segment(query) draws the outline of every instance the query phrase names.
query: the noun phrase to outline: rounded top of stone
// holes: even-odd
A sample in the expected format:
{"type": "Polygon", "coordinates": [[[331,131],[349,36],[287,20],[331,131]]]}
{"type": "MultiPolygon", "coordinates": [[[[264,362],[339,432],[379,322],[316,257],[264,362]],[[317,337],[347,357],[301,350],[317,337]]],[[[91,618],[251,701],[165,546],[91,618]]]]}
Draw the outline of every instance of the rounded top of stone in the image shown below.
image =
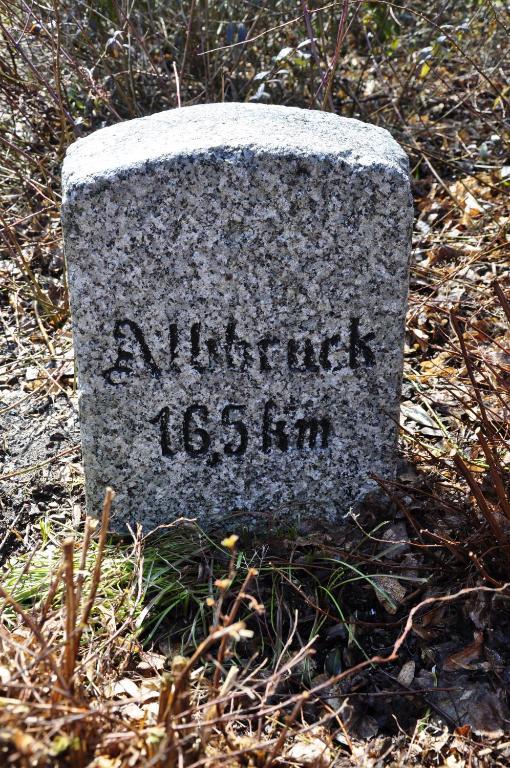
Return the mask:
{"type": "Polygon", "coordinates": [[[335,114],[299,108],[239,103],[218,103],[180,108],[161,112],[148,117],[130,120],[97,131],[71,145],[67,152],[63,168],[64,194],[74,187],[88,186],[147,165],[188,156],[246,151],[255,154],[306,157],[321,159],[342,160],[346,165],[387,167],[408,175],[408,162],[405,152],[386,130],[354,119],[340,117],[335,114]]]}

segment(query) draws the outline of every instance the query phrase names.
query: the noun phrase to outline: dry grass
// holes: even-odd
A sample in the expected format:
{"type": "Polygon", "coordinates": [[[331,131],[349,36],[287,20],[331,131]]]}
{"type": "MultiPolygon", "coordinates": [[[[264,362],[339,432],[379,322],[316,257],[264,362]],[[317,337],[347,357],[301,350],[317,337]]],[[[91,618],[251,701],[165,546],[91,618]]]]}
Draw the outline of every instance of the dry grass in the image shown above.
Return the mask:
{"type": "MultiPolygon", "coordinates": [[[[107,493],[99,533],[95,521],[86,520],[83,532],[63,538],[58,557],[52,541],[34,549],[30,556],[12,557],[0,593],[4,601],[0,648],[0,669],[3,693],[0,721],[4,755],[19,765],[125,766],[232,765],[325,765],[364,754],[350,700],[363,692],[372,697],[370,677],[387,664],[386,695],[391,697],[391,682],[405,646],[432,610],[485,594],[496,596],[507,589],[478,586],[447,596],[433,595],[416,603],[408,616],[392,586],[406,582],[394,558],[382,560],[389,573],[363,573],[371,568],[363,556],[364,538],[349,555],[350,564],[339,558],[337,543],[330,554],[312,541],[287,543],[287,563],[259,549],[259,570],[249,565],[235,535],[217,545],[195,526],[182,523],[153,544],[136,538],[132,544],[109,542],[106,536],[112,493],[107,493]],[[351,606],[369,588],[389,614],[402,616],[398,622],[369,623],[384,628],[381,637],[394,636],[386,652],[368,656],[369,643],[351,606]],[[324,654],[324,636],[338,637],[340,627],[348,630],[351,666],[342,668],[347,655],[329,651],[324,666],[328,674],[317,674],[315,656],[324,654]],[[169,619],[167,653],[154,652],[147,643],[155,615],[161,620],[169,619]],[[197,616],[197,608],[189,606],[190,598],[204,610],[206,621],[192,632],[174,631],[175,619],[197,616]],[[265,607],[277,599],[280,613],[272,628],[265,607]],[[169,617],[163,593],[179,592],[169,617]],[[192,542],[196,560],[190,560],[185,546],[192,542]],[[301,598],[291,617],[292,593],[301,598]],[[208,569],[200,577],[196,566],[208,569]],[[322,589],[310,590],[314,580],[322,589]]],[[[469,729],[442,740],[440,750],[470,756],[474,745],[469,729]]],[[[427,744],[433,765],[438,753],[431,736],[436,724],[414,732],[413,743],[427,744]]],[[[466,650],[451,656],[449,663],[466,662],[466,650]]],[[[400,690],[412,694],[413,688],[399,676],[400,690]]],[[[428,579],[406,577],[417,587],[428,579]]],[[[371,746],[377,753],[385,743],[371,746]]],[[[486,741],[480,740],[478,749],[486,748],[486,741]]]]}

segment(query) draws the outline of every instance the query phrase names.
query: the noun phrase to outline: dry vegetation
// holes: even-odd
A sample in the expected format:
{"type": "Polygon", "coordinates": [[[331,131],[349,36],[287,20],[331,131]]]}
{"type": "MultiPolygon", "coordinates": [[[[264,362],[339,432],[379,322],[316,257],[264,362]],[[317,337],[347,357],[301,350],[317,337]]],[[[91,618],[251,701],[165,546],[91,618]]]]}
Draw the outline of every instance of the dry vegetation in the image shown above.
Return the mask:
{"type": "Polygon", "coordinates": [[[5,561],[0,596],[0,762],[16,766],[249,766],[408,765],[449,766],[510,764],[509,652],[510,512],[509,476],[510,310],[508,298],[510,238],[510,11],[503,0],[305,3],[289,2],[121,0],[0,0],[0,119],[2,222],[0,379],[2,556],[5,561]],[[103,125],[169,108],[224,99],[320,108],[386,126],[409,152],[417,211],[402,410],[402,461],[398,479],[358,508],[343,530],[298,529],[256,543],[231,528],[205,533],[189,520],[144,537],[137,531],[126,541],[107,537],[108,497],[101,527],[84,519],[71,336],[59,225],[60,165],[69,142],[103,125]]]}

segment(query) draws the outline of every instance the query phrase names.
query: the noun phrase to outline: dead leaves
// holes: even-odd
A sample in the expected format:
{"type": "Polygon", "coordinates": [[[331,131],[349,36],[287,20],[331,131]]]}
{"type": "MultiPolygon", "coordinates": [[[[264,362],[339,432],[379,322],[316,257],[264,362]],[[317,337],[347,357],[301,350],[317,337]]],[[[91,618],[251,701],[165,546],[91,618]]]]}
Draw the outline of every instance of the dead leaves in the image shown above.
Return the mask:
{"type": "Polygon", "coordinates": [[[409,660],[405,663],[404,663],[398,675],[397,679],[399,683],[405,687],[410,687],[414,679],[416,667],[416,664],[414,660],[409,660]]]}
{"type": "Polygon", "coordinates": [[[421,434],[427,437],[443,437],[443,432],[440,420],[431,409],[427,410],[422,406],[411,401],[407,401],[401,404],[401,422],[411,434],[421,434]]]}
{"type": "Polygon", "coordinates": [[[419,366],[422,373],[419,380],[423,383],[427,383],[431,379],[436,378],[451,379],[459,376],[460,370],[450,364],[452,357],[451,352],[447,351],[442,351],[433,357],[420,362],[419,366]]]}
{"type": "Polygon", "coordinates": [[[427,702],[434,706],[439,715],[453,727],[460,727],[467,726],[476,734],[492,738],[499,738],[504,735],[510,715],[508,708],[505,702],[505,690],[492,691],[489,684],[479,679],[471,680],[468,673],[457,674],[452,680],[452,673],[446,674],[423,670],[413,683],[416,687],[425,689],[424,697],[427,702]]]}
{"type": "Polygon", "coordinates": [[[472,669],[474,661],[479,659],[483,651],[484,644],[483,631],[475,631],[473,642],[458,651],[449,655],[443,663],[442,667],[444,672],[453,672],[462,669],[472,669]]]}
{"type": "Polygon", "coordinates": [[[293,744],[287,751],[285,755],[286,760],[290,761],[290,765],[295,765],[304,768],[328,768],[331,764],[333,754],[331,748],[331,736],[324,728],[316,728],[309,733],[297,736],[293,744]]]}
{"type": "Polygon", "coordinates": [[[430,641],[437,637],[445,628],[445,619],[447,611],[446,605],[438,604],[430,610],[413,620],[413,633],[417,635],[423,640],[430,641]]]}
{"type": "Polygon", "coordinates": [[[386,611],[392,615],[396,614],[406,595],[406,589],[398,579],[392,576],[381,575],[373,577],[375,595],[380,603],[386,611]]]}

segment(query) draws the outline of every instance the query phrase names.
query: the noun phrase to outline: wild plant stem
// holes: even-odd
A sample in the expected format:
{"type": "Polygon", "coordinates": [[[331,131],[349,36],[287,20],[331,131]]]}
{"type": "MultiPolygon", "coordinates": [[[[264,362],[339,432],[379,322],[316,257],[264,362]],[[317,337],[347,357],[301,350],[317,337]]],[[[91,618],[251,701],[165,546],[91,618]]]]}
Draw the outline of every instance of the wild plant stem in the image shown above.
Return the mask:
{"type": "Polygon", "coordinates": [[[76,638],[75,634],[76,626],[76,604],[74,586],[74,539],[69,538],[64,541],[62,546],[64,561],[65,585],[65,634],[64,657],[64,675],[69,689],[72,690],[73,686],[73,676],[76,657],[75,649],[76,647],[76,638]]]}
{"type": "Polygon", "coordinates": [[[337,70],[342,44],[344,40],[347,26],[347,19],[349,7],[349,0],[343,0],[342,12],[338,28],[334,53],[333,58],[326,77],[326,81],[322,103],[322,109],[325,110],[329,101],[331,107],[333,81],[337,70]]]}

